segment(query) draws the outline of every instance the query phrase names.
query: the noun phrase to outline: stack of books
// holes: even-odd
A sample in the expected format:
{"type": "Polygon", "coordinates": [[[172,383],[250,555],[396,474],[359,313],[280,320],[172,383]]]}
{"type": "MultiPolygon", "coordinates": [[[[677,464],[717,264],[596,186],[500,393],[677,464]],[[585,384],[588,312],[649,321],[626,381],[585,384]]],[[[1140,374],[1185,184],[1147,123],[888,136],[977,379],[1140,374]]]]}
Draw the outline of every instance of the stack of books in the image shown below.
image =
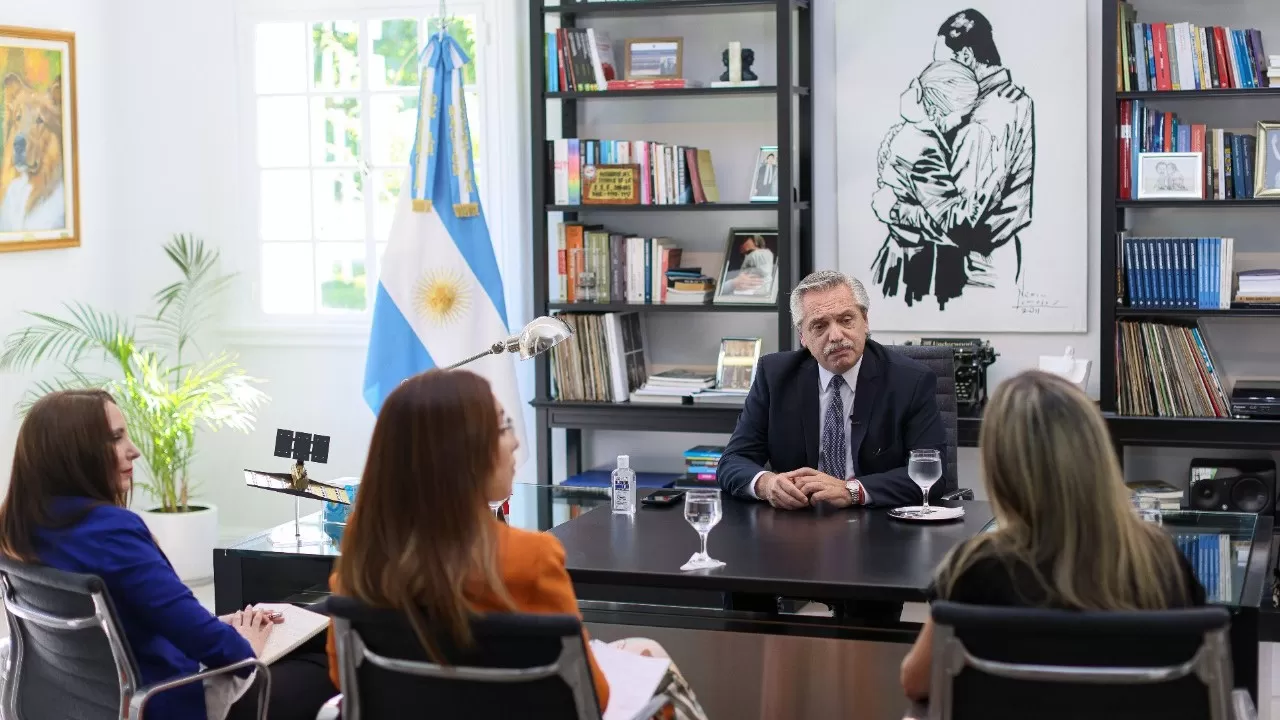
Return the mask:
{"type": "Polygon", "coordinates": [[[1237,290],[1234,302],[1247,305],[1280,305],[1280,269],[1257,269],[1239,272],[1237,276],[1237,290]]]}
{"type": "Polygon", "coordinates": [[[686,467],[686,473],[676,480],[676,488],[692,488],[715,487],[717,483],[716,475],[718,464],[724,450],[724,446],[700,445],[688,449],[684,453],[684,459],[686,467]]]}
{"type": "Polygon", "coordinates": [[[711,302],[715,286],[715,279],[701,273],[701,268],[676,268],[666,272],[667,289],[662,299],[666,304],[707,304],[711,302]]]}
{"type": "Polygon", "coordinates": [[[1180,509],[1183,495],[1182,491],[1165,482],[1158,480],[1146,480],[1126,483],[1134,497],[1148,497],[1156,500],[1161,511],[1175,511],[1180,509]]]}
{"type": "Polygon", "coordinates": [[[693,403],[699,405],[715,405],[742,406],[745,402],[748,390],[709,388],[695,393],[692,397],[693,403]]]}
{"type": "Polygon", "coordinates": [[[715,386],[715,374],[687,369],[673,369],[648,375],[647,381],[640,387],[631,393],[630,400],[635,403],[684,404],[687,397],[701,390],[715,386]]]}

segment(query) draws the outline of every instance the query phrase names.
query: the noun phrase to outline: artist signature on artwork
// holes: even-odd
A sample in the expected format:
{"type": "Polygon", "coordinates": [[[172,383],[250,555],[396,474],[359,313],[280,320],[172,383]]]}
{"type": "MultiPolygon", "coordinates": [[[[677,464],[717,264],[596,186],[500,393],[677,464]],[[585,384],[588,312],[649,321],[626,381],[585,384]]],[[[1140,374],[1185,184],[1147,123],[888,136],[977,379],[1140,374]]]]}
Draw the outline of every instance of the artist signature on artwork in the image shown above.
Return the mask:
{"type": "Polygon", "coordinates": [[[1037,315],[1047,309],[1060,309],[1064,307],[1058,300],[1049,298],[1046,294],[1027,290],[1020,285],[1017,289],[1017,299],[1014,308],[1024,315],[1037,315]]]}

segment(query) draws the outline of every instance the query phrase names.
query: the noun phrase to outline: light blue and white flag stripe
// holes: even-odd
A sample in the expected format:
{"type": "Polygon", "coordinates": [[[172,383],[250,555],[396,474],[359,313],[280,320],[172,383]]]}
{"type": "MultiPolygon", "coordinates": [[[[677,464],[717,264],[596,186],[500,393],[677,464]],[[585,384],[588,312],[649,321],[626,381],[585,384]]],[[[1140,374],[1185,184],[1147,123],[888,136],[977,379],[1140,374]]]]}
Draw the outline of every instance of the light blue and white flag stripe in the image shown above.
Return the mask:
{"type": "MultiPolygon", "coordinates": [[[[364,397],[376,415],[387,395],[405,378],[434,367],[444,367],[476,353],[508,335],[503,283],[474,180],[474,166],[462,90],[461,67],[470,60],[451,36],[434,34],[423,53],[418,130],[406,183],[402,187],[382,264],[365,372],[364,397]]],[[[523,409],[518,389],[513,354],[486,357],[465,367],[487,378],[512,421],[524,455],[523,409]]]]}

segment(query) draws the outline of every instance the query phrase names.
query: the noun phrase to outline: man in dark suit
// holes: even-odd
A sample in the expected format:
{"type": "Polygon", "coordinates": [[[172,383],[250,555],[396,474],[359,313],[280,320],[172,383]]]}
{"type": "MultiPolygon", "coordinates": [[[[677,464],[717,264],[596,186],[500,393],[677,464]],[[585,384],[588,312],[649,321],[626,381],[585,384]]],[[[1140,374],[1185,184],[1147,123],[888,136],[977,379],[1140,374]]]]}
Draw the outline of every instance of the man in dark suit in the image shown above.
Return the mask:
{"type": "MultiPolygon", "coordinates": [[[[907,474],[908,455],[912,449],[936,449],[945,457],[945,433],[935,398],[937,378],[929,368],[868,339],[868,296],[861,282],[836,271],[818,271],[805,278],[791,293],[791,313],[804,349],[762,356],[737,425],[718,465],[717,478],[722,489],[740,497],[761,499],[780,509],[798,509],[824,502],[839,507],[870,505],[896,507],[921,504],[923,494],[907,474]]],[[[930,502],[938,501],[957,481],[945,476],[932,486],[930,502]]]]}

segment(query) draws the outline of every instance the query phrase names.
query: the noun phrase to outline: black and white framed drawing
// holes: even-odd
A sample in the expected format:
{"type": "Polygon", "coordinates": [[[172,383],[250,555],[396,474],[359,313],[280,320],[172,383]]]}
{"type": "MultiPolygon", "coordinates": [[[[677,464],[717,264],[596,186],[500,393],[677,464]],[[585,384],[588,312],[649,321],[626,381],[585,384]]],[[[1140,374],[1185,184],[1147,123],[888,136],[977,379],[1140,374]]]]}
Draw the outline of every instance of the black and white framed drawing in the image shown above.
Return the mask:
{"type": "Polygon", "coordinates": [[[753,173],[750,194],[750,202],[778,202],[778,195],[779,170],[778,163],[778,146],[760,146],[753,173]]]}
{"type": "Polygon", "coordinates": [[[1255,181],[1254,197],[1269,197],[1280,196],[1280,122],[1265,122],[1259,122],[1256,138],[1255,181]]]}
{"type": "Polygon", "coordinates": [[[778,234],[776,229],[752,229],[736,228],[730,230],[726,248],[725,261],[713,301],[717,304],[730,303],[771,304],[777,301],[777,270],[778,234]]]}
{"type": "Polygon", "coordinates": [[[1200,199],[1204,197],[1203,185],[1204,157],[1202,152],[1177,153],[1138,153],[1137,199],[1200,199]]]}
{"type": "Polygon", "coordinates": [[[1031,13],[1025,0],[979,0],[972,6],[941,0],[889,3],[873,0],[849,0],[836,5],[836,36],[859,39],[838,46],[836,99],[838,268],[864,282],[871,296],[873,328],[878,331],[926,332],[1082,332],[1087,330],[1089,220],[1087,48],[1087,2],[1037,4],[1031,13]]]}

